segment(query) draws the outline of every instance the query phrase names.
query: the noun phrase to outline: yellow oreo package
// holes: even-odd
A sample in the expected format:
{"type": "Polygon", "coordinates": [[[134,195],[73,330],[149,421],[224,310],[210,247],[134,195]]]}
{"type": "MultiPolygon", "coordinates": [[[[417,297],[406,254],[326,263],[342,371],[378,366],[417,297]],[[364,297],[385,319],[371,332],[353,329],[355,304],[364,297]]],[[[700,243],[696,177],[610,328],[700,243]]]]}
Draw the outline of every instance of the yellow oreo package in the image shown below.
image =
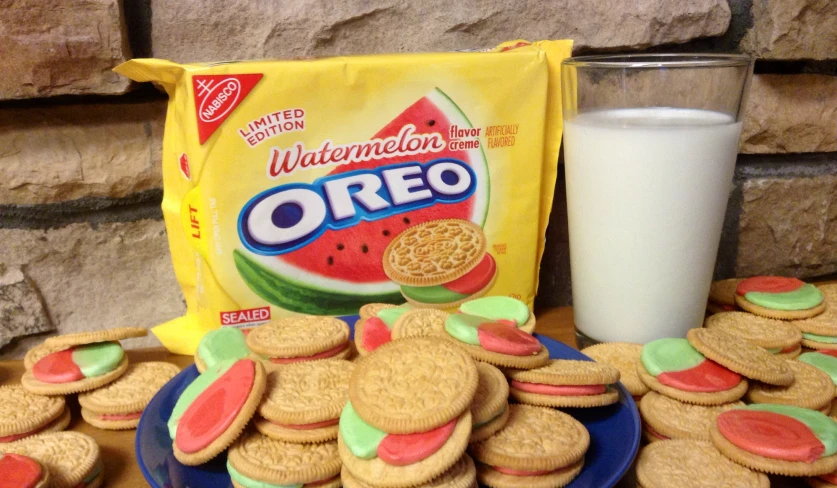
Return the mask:
{"type": "MultiPolygon", "coordinates": [[[[164,214],[174,267],[188,304],[186,315],[155,328],[153,333],[174,353],[193,354],[204,332],[223,326],[249,327],[296,314],[352,315],[366,302],[415,303],[446,309],[480,295],[500,295],[520,298],[532,307],[557,170],[558,151],[562,134],[560,64],[571,53],[571,41],[509,42],[489,51],[361,56],[307,60],[182,64],[152,59],[135,59],[122,64],[115,71],[137,81],[153,81],[164,87],[170,97],[163,144],[164,214]],[[428,222],[452,220],[472,225],[484,235],[485,251],[465,269],[452,269],[449,282],[417,285],[392,281],[382,262],[387,246],[407,229],[428,222]]],[[[454,252],[441,238],[414,252],[454,252]]]]}

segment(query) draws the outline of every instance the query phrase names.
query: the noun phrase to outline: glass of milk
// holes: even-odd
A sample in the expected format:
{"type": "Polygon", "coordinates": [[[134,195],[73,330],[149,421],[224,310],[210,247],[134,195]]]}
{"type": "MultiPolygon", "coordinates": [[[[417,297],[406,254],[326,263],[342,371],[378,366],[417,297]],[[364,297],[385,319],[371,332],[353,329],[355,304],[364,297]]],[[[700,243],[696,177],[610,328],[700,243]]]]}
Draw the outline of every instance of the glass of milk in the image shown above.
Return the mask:
{"type": "Polygon", "coordinates": [[[734,55],[659,55],[590,56],[570,58],[563,63],[564,152],[568,210],[572,290],[576,330],[580,346],[607,341],[647,342],[663,337],[683,337],[688,329],[702,325],[734,171],[743,112],[754,64],[750,57],[734,55]]]}

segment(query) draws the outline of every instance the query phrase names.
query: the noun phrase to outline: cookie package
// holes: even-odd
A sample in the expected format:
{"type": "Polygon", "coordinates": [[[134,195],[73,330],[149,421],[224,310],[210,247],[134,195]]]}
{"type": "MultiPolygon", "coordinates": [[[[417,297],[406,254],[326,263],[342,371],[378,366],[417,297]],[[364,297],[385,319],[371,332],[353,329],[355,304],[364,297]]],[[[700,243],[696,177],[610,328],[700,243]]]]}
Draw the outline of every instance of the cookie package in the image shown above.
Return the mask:
{"type": "Polygon", "coordinates": [[[249,327],[300,314],[341,316],[355,314],[365,303],[419,304],[452,312],[467,300],[488,296],[514,297],[533,307],[546,227],[552,203],[562,131],[560,63],[571,55],[572,41],[512,41],[481,51],[382,55],[312,59],[181,64],[155,59],[132,59],[114,70],[132,80],[156,82],[168,92],[169,100],[163,145],[164,214],[174,267],[187,303],[187,314],[152,330],[171,352],[194,355],[204,332],[224,326],[249,327]],[[432,222],[450,222],[436,234],[419,227],[432,222]],[[480,76],[486,72],[502,72],[504,76],[480,76]],[[435,277],[415,281],[414,276],[435,277]]]}

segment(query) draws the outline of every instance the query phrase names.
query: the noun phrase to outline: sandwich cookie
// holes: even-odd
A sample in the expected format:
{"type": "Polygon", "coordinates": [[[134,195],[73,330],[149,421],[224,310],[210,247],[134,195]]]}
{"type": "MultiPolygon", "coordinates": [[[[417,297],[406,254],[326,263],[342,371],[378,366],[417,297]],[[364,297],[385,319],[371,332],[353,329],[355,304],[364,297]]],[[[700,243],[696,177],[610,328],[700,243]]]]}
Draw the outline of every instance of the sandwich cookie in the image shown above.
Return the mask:
{"type": "Polygon", "coordinates": [[[70,423],[71,415],[63,396],[45,396],[32,394],[19,385],[0,387],[0,443],[13,442],[38,433],[64,430],[70,423]]]}
{"type": "Polygon", "coordinates": [[[487,240],[480,226],[468,221],[456,219],[444,219],[428,222],[408,228],[393,239],[384,251],[383,258],[384,272],[391,280],[400,285],[402,295],[409,303],[422,308],[436,308],[441,309],[456,308],[465,302],[482,296],[492,287],[497,274],[496,261],[486,252],[487,240]]]}
{"type": "Polygon", "coordinates": [[[340,477],[341,462],[337,452],[336,442],[330,442],[315,444],[301,444],[279,441],[266,436],[258,432],[249,432],[244,435],[228,450],[227,469],[235,488],[305,488],[309,487],[326,488],[337,488],[341,486],[340,477]]]}
{"type": "Polygon", "coordinates": [[[507,322],[496,321],[473,315],[458,313],[449,316],[445,322],[445,332],[442,336],[463,348],[477,360],[486,362],[501,367],[507,367],[521,369],[531,369],[545,365],[549,360],[549,354],[546,348],[532,335],[507,322]]]}
{"type": "Polygon", "coordinates": [[[786,359],[792,359],[798,356],[801,352],[802,333],[786,321],[771,319],[744,312],[723,312],[711,316],[706,319],[704,326],[711,330],[720,330],[736,336],[764,349],[770,353],[786,359]]]}
{"type": "Polygon", "coordinates": [[[396,307],[396,305],[385,303],[370,303],[364,305],[360,307],[359,312],[359,317],[360,321],[367,319],[373,316],[377,316],[378,312],[383,309],[396,307]]]}
{"type": "Polygon", "coordinates": [[[717,313],[740,310],[735,301],[736,291],[738,284],[743,280],[740,278],[733,278],[715,281],[711,284],[708,298],[707,309],[710,313],[717,313]]]}
{"type": "Polygon", "coordinates": [[[643,420],[643,437],[650,442],[656,442],[671,439],[688,439],[710,442],[710,428],[715,422],[719,414],[733,408],[746,406],[743,402],[739,401],[716,406],[707,406],[684,403],[654,392],[650,392],[643,397],[638,406],[643,420]]]}
{"type": "Polygon", "coordinates": [[[468,444],[472,423],[469,409],[478,385],[477,368],[470,356],[459,348],[443,339],[426,337],[395,341],[382,346],[373,354],[359,362],[349,382],[349,402],[342,411],[339,424],[338,449],[345,468],[360,481],[382,487],[395,488],[414,486],[427,482],[448,470],[460,459],[468,444]]]}
{"type": "Polygon", "coordinates": [[[103,386],[117,379],[127,370],[129,362],[119,342],[98,342],[93,344],[80,345],[49,353],[34,363],[31,369],[26,371],[21,379],[21,384],[30,392],[42,395],[63,395],[92,390],[103,386]]]}
{"type": "Polygon", "coordinates": [[[637,372],[637,363],[640,359],[642,344],[626,343],[600,343],[581,350],[581,352],[600,364],[607,364],[619,370],[621,383],[633,397],[636,402],[650,390],[641,380],[637,372]]]}
{"type": "Polygon", "coordinates": [[[805,480],[808,485],[814,488],[828,488],[837,487],[837,472],[832,472],[834,473],[830,473],[809,478],[805,480]]]}
{"type": "Polygon", "coordinates": [[[50,478],[50,486],[57,488],[97,488],[102,485],[103,477],[103,468],[99,447],[93,438],[81,433],[69,431],[42,434],[34,436],[12,443],[0,444],[0,453],[21,455],[34,459],[48,470],[50,478]]]}
{"type": "Polygon", "coordinates": [[[179,368],[171,363],[163,362],[143,362],[130,365],[125,374],[115,381],[101,388],[85,393],[79,394],[78,399],[81,409],[82,417],[90,424],[100,429],[113,430],[136,429],[144,409],[159,390],[179,372],[179,368]]]}
{"type": "Polygon", "coordinates": [[[204,372],[207,368],[212,367],[221,362],[227,360],[235,360],[242,359],[251,355],[251,352],[246,343],[246,337],[243,330],[233,327],[223,327],[206,332],[200,341],[195,356],[195,363],[199,372],[204,372]]]}
{"type": "Polygon", "coordinates": [[[595,407],[613,404],[619,400],[619,394],[614,384],[619,381],[620,375],[619,370],[611,366],[590,361],[554,359],[545,366],[530,370],[509,370],[505,373],[510,379],[510,396],[521,403],[543,406],[560,407],[595,407]]]}
{"type": "Polygon", "coordinates": [[[461,313],[483,317],[496,321],[507,321],[528,333],[534,333],[536,322],[535,316],[524,302],[510,297],[500,296],[490,296],[468,301],[462,304],[459,308],[459,312],[461,313]]]}
{"type": "Polygon", "coordinates": [[[564,486],[574,479],[581,470],[590,440],[589,433],[583,425],[568,414],[553,409],[526,405],[511,404],[509,419],[505,427],[493,436],[471,445],[469,451],[477,463],[477,477],[480,483],[496,488],[512,488],[525,487],[542,488],[564,486]]]}
{"type": "Polygon", "coordinates": [[[445,322],[449,314],[441,310],[433,309],[415,309],[405,313],[396,320],[392,328],[392,340],[421,337],[438,337],[444,333],[445,322]]]}
{"type": "Polygon", "coordinates": [[[787,361],[771,354],[765,350],[727,332],[715,329],[695,328],[687,331],[687,339],[692,346],[708,358],[745,377],[765,383],[780,386],[787,386],[794,382],[793,372],[787,365],[787,361]]]}
{"type": "MultiPolygon", "coordinates": [[[[460,458],[460,460],[444,473],[429,481],[415,486],[412,488],[477,488],[476,473],[476,469],[473,460],[466,454],[460,458]]],[[[371,485],[356,478],[344,466],[341,472],[341,479],[345,488],[375,488],[377,485],[371,485]]]]}
{"type": "Polygon", "coordinates": [[[0,488],[47,488],[50,484],[50,480],[49,471],[40,463],[36,460],[29,457],[18,454],[6,453],[7,454],[0,453],[0,472],[4,476],[0,480],[0,488]]]}
{"type": "Polygon", "coordinates": [[[817,316],[826,309],[822,292],[815,286],[794,278],[771,276],[758,276],[742,280],[736,288],[736,304],[746,311],[760,316],[783,320],[797,320],[817,316]]]}
{"type": "Polygon", "coordinates": [[[383,344],[393,341],[392,331],[395,324],[398,319],[407,312],[416,308],[410,304],[399,305],[401,306],[374,307],[370,307],[366,313],[371,314],[365,319],[362,314],[356,324],[354,336],[355,342],[358,352],[361,356],[365,356],[376,349],[383,344]]]}
{"type": "Polygon", "coordinates": [[[831,411],[831,403],[837,393],[834,383],[829,375],[816,367],[801,361],[788,361],[788,365],[794,373],[795,380],[790,386],[777,386],[756,382],[751,383],[746,396],[747,401],[751,403],[764,403],[789,405],[821,411],[827,414],[831,411]]]}
{"type": "Polygon", "coordinates": [[[492,435],[504,427],[509,415],[508,406],[509,386],[505,377],[501,371],[488,363],[476,362],[479,378],[476,392],[470,408],[472,419],[472,431],[469,442],[476,442],[484,439],[492,435]]]}
{"type": "Polygon", "coordinates": [[[808,348],[820,350],[837,350],[837,284],[821,285],[819,288],[823,295],[826,307],[825,311],[817,316],[805,319],[792,321],[791,324],[797,328],[802,332],[802,344],[808,348]]]}
{"type": "Polygon", "coordinates": [[[254,420],[254,426],[261,433],[271,438],[288,442],[307,443],[316,443],[337,439],[339,417],[344,406],[348,400],[348,386],[351,375],[355,368],[355,364],[345,360],[332,360],[295,363],[278,367],[268,375],[266,391],[258,410],[260,416],[254,420]]]}
{"type": "Polygon", "coordinates": [[[184,465],[199,465],[211,459],[231,445],[241,433],[255,413],[262,399],[265,390],[266,374],[260,360],[246,359],[224,361],[202,373],[183,391],[173,409],[168,424],[170,436],[173,440],[173,449],[175,457],[184,465]]]}
{"type": "Polygon", "coordinates": [[[716,488],[721,482],[724,486],[739,488],[770,488],[770,479],[764,474],[753,471],[732,461],[724,456],[710,442],[680,439],[653,443],[641,449],[636,464],[636,473],[639,484],[645,488],[716,488]]]}
{"type": "Polygon", "coordinates": [[[349,341],[350,329],[344,321],[333,317],[311,316],[301,316],[278,319],[253,329],[245,338],[249,350],[268,358],[271,363],[280,364],[327,359],[346,359],[351,352],[349,341]]]}
{"type": "Polygon", "coordinates": [[[710,430],[712,441],[725,456],[738,463],[758,471],[789,476],[817,476],[837,470],[837,422],[820,412],[792,406],[768,404],[755,404],[731,410],[720,414],[715,425],[710,430]]]}
{"type": "Polygon", "coordinates": [[[801,362],[806,363],[818,369],[827,374],[835,385],[837,385],[837,352],[826,351],[824,352],[807,352],[800,355],[797,360],[801,362]]]}
{"type": "Polygon", "coordinates": [[[701,405],[719,405],[739,400],[747,391],[748,383],[740,375],[709,359],[695,349],[686,339],[674,338],[664,338],[649,343],[644,346],[636,366],[640,379],[652,390],[683,402],[701,405]]]}

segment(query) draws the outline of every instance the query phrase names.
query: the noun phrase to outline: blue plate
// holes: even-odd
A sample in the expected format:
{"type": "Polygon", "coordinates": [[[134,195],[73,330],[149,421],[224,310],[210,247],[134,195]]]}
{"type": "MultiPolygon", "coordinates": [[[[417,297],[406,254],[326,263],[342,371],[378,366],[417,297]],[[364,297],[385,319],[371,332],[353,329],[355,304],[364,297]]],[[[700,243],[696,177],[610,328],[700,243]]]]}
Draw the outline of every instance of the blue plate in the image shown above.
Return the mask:
{"type": "MultiPolygon", "coordinates": [[[[152,488],[231,488],[231,483],[225,467],[226,455],[222,454],[211,461],[198,467],[184,466],[175,459],[166,423],[182,391],[199,375],[195,366],[191,365],[176,376],[159,391],[143,412],[135,437],[135,451],[140,468],[152,488]]],[[[591,445],[586,455],[584,468],[568,488],[605,488],[614,486],[630,467],[638,449],[640,438],[640,420],[636,406],[630,394],[619,383],[620,403],[605,407],[586,409],[564,409],[583,423],[590,433],[591,445]]],[[[590,360],[586,356],[568,346],[548,337],[536,334],[538,338],[548,349],[552,358],[590,360]]],[[[343,317],[352,327],[358,316],[343,317]]]]}

